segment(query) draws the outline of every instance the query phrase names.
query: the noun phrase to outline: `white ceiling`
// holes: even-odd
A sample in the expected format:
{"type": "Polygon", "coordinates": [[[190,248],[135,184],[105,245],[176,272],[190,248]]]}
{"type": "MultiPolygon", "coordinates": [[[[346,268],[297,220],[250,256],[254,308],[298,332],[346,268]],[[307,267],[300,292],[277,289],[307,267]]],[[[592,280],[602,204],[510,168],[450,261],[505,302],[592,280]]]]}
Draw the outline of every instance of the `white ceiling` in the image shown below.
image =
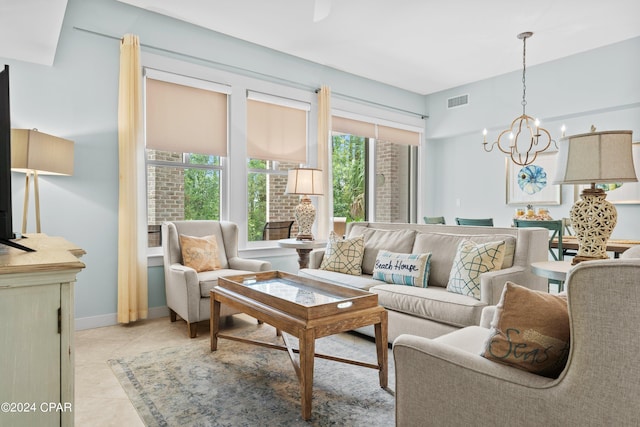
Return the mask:
{"type": "MultiPolygon", "coordinates": [[[[422,94],[426,94],[522,69],[522,42],[515,37],[522,31],[534,31],[534,36],[527,41],[527,67],[634,37],[640,36],[640,0],[538,0],[529,2],[510,0],[172,0],[117,0],[125,3],[185,21],[305,59],[422,94]],[[319,6],[329,6],[329,15],[314,23],[314,5],[317,1],[319,6]]],[[[67,0],[0,0],[0,56],[51,65],[67,0]]]]}

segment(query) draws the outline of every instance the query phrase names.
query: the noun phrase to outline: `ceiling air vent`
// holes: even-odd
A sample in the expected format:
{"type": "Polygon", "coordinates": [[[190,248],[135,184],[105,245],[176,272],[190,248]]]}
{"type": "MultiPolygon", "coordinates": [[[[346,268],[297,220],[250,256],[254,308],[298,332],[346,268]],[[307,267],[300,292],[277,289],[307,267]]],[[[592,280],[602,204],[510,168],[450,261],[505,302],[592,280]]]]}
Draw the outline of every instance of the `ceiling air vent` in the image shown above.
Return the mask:
{"type": "Polygon", "coordinates": [[[447,108],[454,108],[466,105],[468,102],[469,94],[464,94],[466,95],[462,95],[455,97],[449,98],[447,101],[447,108]]]}

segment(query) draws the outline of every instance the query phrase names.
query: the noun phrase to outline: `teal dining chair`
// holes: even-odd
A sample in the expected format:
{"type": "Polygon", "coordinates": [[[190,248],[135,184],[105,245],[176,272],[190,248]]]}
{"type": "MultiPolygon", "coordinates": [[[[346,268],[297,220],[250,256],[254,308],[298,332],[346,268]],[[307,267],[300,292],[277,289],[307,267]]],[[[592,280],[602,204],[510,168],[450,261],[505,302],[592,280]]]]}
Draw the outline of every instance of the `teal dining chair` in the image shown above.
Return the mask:
{"type": "Polygon", "coordinates": [[[425,224],[446,224],[445,219],[443,216],[431,217],[425,216],[424,219],[425,224]]]}
{"type": "Polygon", "coordinates": [[[480,226],[494,226],[493,219],[494,218],[455,218],[456,223],[457,225],[480,226]]]}

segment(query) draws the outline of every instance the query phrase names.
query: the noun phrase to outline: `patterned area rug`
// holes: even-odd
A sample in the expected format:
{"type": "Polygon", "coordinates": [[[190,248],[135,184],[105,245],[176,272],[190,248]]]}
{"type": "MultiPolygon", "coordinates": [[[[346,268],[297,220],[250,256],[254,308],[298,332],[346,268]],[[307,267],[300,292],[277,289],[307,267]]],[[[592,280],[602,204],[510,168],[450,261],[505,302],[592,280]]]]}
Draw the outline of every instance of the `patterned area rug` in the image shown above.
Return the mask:
{"type": "MultiPolygon", "coordinates": [[[[208,340],[203,339],[177,347],[111,360],[110,365],[146,425],[151,426],[363,426],[394,426],[394,371],[392,354],[389,349],[389,389],[382,389],[379,384],[378,372],[373,369],[316,358],[315,363],[311,420],[304,422],[301,417],[299,384],[287,352],[224,339],[219,339],[217,352],[210,352],[208,340]]],[[[351,333],[322,338],[316,341],[316,352],[376,364],[375,344],[367,338],[351,333]]],[[[228,333],[246,338],[276,343],[275,331],[270,325],[251,325],[228,333]]]]}

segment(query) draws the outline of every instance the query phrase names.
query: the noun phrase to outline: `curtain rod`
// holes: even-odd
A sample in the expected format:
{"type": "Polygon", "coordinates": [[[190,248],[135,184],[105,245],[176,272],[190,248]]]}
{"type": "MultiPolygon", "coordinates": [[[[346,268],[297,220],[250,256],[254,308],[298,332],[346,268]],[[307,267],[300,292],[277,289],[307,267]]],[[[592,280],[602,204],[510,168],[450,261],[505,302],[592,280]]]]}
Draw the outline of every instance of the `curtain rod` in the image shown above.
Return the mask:
{"type": "MultiPolygon", "coordinates": [[[[149,49],[183,57],[207,63],[215,66],[220,69],[233,71],[242,74],[282,83],[301,89],[311,91],[316,93],[321,89],[298,82],[267,74],[227,64],[222,63],[205,58],[151,45],[140,43],[140,46],[149,49]]],[[[429,116],[423,113],[419,113],[390,106],[364,99],[332,91],[332,95],[348,100],[400,112],[417,116],[423,119],[429,118],[429,116]]],[[[90,34],[115,40],[121,41],[122,37],[115,36],[75,26],[74,25],[73,29],[90,34]]]]}

